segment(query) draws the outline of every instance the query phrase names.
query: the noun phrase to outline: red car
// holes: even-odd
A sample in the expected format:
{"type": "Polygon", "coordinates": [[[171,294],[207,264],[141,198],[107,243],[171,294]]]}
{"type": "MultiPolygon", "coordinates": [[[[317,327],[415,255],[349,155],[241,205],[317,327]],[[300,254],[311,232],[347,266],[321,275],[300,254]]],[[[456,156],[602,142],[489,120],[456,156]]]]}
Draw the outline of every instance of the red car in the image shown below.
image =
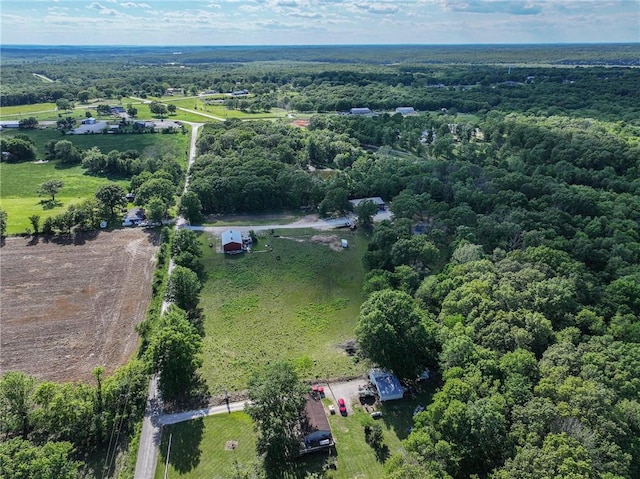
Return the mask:
{"type": "Polygon", "coordinates": [[[338,401],[339,410],[341,414],[341,415],[345,416],[347,415],[347,411],[344,398],[343,400],[341,397],[338,401]]]}

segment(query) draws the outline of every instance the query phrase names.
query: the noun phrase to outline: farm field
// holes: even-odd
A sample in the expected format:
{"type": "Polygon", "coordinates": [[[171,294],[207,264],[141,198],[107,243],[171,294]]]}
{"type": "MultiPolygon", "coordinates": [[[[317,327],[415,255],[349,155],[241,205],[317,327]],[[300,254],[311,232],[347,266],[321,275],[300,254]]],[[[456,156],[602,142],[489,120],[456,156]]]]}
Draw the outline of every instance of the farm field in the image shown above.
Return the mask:
{"type": "Polygon", "coordinates": [[[144,319],[151,292],[151,285],[159,239],[156,233],[135,229],[128,229],[77,237],[69,242],[7,237],[0,251],[0,294],[2,335],[0,341],[0,372],[19,370],[43,380],[64,382],[73,381],[90,381],[93,368],[104,365],[107,374],[126,362],[136,349],[138,340],[134,326],[144,319]]]}
{"type": "MultiPolygon", "coordinates": [[[[93,196],[98,187],[114,181],[127,190],[130,181],[120,178],[111,178],[87,175],[79,165],[73,166],[62,165],[57,161],[50,161],[46,163],[0,163],[0,205],[8,214],[7,234],[14,234],[23,232],[30,227],[29,216],[36,214],[41,216],[41,223],[47,217],[62,213],[72,204],[78,203],[93,196]],[[65,184],[56,197],[59,202],[58,206],[45,210],[40,202],[44,198],[37,195],[38,186],[49,179],[61,179],[65,184]]],[[[68,135],[63,137],[54,129],[26,131],[27,135],[34,139],[38,152],[38,160],[44,160],[44,145],[51,139],[67,139],[83,150],[97,145],[105,154],[114,149],[122,150],[135,149],[141,152],[154,145],[160,148],[171,147],[182,153],[188,146],[189,135],[176,134],[172,135],[155,134],[133,135],[68,135]]],[[[12,134],[4,131],[0,137],[8,137],[12,134]]]]}
{"type": "Polygon", "coordinates": [[[350,377],[361,375],[366,367],[356,363],[344,352],[343,344],[354,337],[354,329],[363,299],[361,290],[364,273],[361,259],[367,244],[366,236],[333,231],[322,234],[313,230],[275,230],[281,237],[259,236],[259,242],[252,253],[230,257],[216,252],[219,238],[208,234],[201,234],[207,278],[202,291],[200,305],[205,313],[202,373],[213,395],[225,390],[243,390],[251,373],[277,358],[293,361],[303,379],[350,377]],[[338,246],[341,236],[349,239],[350,247],[344,250],[338,246]]]}

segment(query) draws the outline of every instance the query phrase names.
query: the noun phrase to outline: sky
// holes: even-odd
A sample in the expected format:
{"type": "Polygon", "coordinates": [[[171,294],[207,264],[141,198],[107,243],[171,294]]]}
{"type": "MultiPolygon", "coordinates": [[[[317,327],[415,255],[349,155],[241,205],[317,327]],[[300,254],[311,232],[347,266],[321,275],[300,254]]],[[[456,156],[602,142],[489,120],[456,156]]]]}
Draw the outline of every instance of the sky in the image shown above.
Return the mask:
{"type": "Polygon", "coordinates": [[[255,0],[0,0],[0,44],[87,45],[300,45],[337,44],[483,44],[640,42],[640,0],[255,0]]]}

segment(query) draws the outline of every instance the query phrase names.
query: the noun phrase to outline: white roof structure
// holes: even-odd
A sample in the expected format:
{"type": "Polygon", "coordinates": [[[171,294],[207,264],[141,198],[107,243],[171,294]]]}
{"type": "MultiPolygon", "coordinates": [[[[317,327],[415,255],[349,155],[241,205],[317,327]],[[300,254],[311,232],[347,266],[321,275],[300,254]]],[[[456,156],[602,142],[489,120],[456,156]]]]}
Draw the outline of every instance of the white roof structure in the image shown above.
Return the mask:
{"type": "Polygon", "coordinates": [[[397,377],[393,374],[387,371],[380,369],[370,369],[369,376],[370,380],[376,388],[381,402],[391,400],[402,399],[404,394],[404,390],[397,377]]]}
{"type": "Polygon", "coordinates": [[[361,198],[349,200],[350,203],[355,207],[357,207],[361,202],[366,201],[370,201],[376,204],[378,207],[385,206],[385,204],[384,200],[380,197],[369,197],[367,198],[361,198]]]}
{"type": "Polygon", "coordinates": [[[223,245],[234,243],[242,244],[242,236],[239,230],[229,230],[223,232],[221,236],[223,245]]]}
{"type": "Polygon", "coordinates": [[[404,115],[407,114],[411,114],[415,113],[415,111],[414,107],[397,107],[395,110],[396,113],[399,113],[404,115]]]}
{"type": "Polygon", "coordinates": [[[350,110],[350,114],[353,114],[358,115],[358,114],[362,115],[371,114],[371,110],[369,108],[365,107],[361,108],[351,108],[350,110]]]}

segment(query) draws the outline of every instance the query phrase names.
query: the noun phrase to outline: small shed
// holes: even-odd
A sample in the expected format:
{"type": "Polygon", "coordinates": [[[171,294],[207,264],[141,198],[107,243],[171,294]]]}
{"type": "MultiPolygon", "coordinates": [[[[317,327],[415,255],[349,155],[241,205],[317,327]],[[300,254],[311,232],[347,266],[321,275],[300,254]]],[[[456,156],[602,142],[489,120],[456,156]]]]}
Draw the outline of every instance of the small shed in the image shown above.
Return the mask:
{"type": "Polygon", "coordinates": [[[369,373],[369,377],[376,389],[381,402],[392,400],[402,399],[404,394],[404,390],[398,378],[393,374],[387,371],[380,369],[371,369],[369,373]]]}
{"type": "Polygon", "coordinates": [[[341,239],[341,242],[342,248],[348,248],[348,241],[345,239],[341,239]]]}
{"type": "Polygon", "coordinates": [[[351,108],[350,110],[350,114],[355,115],[368,115],[372,113],[370,109],[366,107],[361,107],[363,108],[351,108]]]}
{"type": "Polygon", "coordinates": [[[222,244],[224,253],[231,254],[243,253],[243,241],[241,232],[236,230],[229,230],[222,233],[222,244]]]}

